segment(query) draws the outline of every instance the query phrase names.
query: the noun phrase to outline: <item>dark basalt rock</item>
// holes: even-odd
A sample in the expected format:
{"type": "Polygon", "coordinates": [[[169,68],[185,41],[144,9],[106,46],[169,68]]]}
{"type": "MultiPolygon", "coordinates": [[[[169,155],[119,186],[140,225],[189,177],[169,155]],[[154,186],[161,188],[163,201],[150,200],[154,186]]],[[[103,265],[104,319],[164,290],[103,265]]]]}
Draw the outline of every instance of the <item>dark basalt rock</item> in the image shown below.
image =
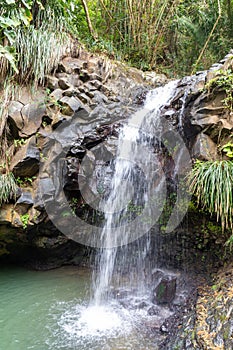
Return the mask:
{"type": "Polygon", "coordinates": [[[159,283],[153,292],[154,297],[153,298],[153,302],[159,304],[167,304],[171,303],[174,299],[176,294],[176,277],[172,276],[164,276],[159,283]]]}
{"type": "Polygon", "coordinates": [[[8,120],[11,131],[14,137],[15,138],[19,138],[19,131],[21,131],[24,125],[24,121],[22,116],[21,111],[24,105],[21,103],[17,101],[12,101],[9,106],[8,109],[8,120]]]}
{"type": "Polygon", "coordinates": [[[11,163],[11,170],[17,178],[18,177],[31,177],[35,175],[38,171],[39,169],[40,157],[40,153],[37,147],[36,146],[36,141],[35,137],[33,137],[28,140],[26,144],[21,147],[13,157],[11,163]]]}
{"type": "Polygon", "coordinates": [[[28,104],[23,107],[21,111],[24,122],[24,126],[21,131],[21,137],[27,137],[32,135],[36,133],[39,129],[42,122],[42,119],[45,114],[46,116],[46,107],[44,103],[44,101],[39,101],[41,102],[28,104]]]}

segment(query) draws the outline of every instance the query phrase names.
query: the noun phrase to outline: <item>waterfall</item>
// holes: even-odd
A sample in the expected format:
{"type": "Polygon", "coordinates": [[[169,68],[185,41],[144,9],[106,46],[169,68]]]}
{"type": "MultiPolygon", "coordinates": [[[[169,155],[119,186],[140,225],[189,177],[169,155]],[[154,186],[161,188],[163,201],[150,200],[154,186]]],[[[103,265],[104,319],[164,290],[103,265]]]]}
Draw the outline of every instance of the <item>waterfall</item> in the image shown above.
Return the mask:
{"type": "Polygon", "coordinates": [[[110,192],[101,204],[105,215],[105,219],[101,237],[101,247],[96,262],[97,268],[93,274],[93,295],[92,305],[102,305],[107,302],[111,294],[111,286],[119,288],[126,278],[131,288],[136,286],[139,293],[143,293],[145,288],[146,258],[150,244],[150,235],[147,233],[161,213],[166,194],[166,186],[165,179],[155,145],[161,142],[162,123],[161,118],[161,109],[168,104],[173,95],[177,85],[177,81],[172,81],[165,86],[157,88],[149,93],[142,109],[132,115],[128,123],[123,127],[119,137],[117,156],[114,162],[114,173],[110,187],[110,192]],[[134,245],[128,244],[135,241],[134,245]]]}

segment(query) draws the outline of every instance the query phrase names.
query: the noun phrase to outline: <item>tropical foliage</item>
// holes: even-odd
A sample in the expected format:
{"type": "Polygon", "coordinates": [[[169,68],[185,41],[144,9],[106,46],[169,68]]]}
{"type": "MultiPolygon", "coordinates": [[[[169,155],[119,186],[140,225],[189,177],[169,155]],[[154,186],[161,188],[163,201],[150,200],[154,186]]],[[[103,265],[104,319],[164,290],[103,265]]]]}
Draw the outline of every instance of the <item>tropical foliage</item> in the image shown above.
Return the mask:
{"type": "MultiPolygon", "coordinates": [[[[92,0],[2,0],[0,12],[0,64],[1,72],[5,74],[10,67],[14,73],[21,73],[21,68],[23,57],[23,52],[19,50],[19,40],[24,39],[29,45],[27,54],[31,53],[36,39],[39,47],[34,50],[33,55],[45,53],[44,45],[46,41],[48,46],[58,47],[62,39],[60,34],[69,33],[74,35],[86,43],[90,49],[103,50],[116,58],[124,59],[141,68],[162,71],[172,76],[190,73],[198,69],[206,68],[212,63],[223,57],[233,45],[233,0],[201,0],[197,1],[169,0],[92,0]],[[51,39],[47,42],[49,35],[51,39]]],[[[41,73],[36,72],[36,78],[42,79],[41,73]]],[[[28,65],[28,55],[24,64],[28,65]]],[[[51,68],[45,64],[45,70],[51,68]]],[[[24,43],[22,50],[26,48],[24,43]]],[[[54,52],[53,47],[50,52],[54,52]]],[[[47,54],[49,58],[49,49],[47,54]]]]}
{"type": "MultiPolygon", "coordinates": [[[[233,42],[232,30],[233,26],[233,0],[201,0],[197,1],[169,0],[97,0],[87,2],[89,6],[89,12],[97,39],[92,37],[92,45],[97,46],[98,39],[113,51],[116,57],[124,58],[140,68],[161,70],[171,75],[188,74],[198,69],[207,68],[213,62],[223,57],[232,46],[233,42]]],[[[86,36],[82,31],[80,35],[86,40],[86,36]]]]}
{"type": "Polygon", "coordinates": [[[16,197],[18,187],[17,187],[14,176],[12,173],[7,173],[9,174],[0,174],[0,189],[1,187],[0,196],[0,207],[3,203],[7,203],[10,199],[15,199],[16,197]]]}
{"type": "Polygon", "coordinates": [[[217,221],[221,220],[222,230],[229,228],[233,230],[232,212],[233,214],[233,162],[229,160],[222,160],[220,161],[208,161],[204,162],[200,161],[196,161],[195,165],[189,175],[188,179],[190,191],[195,195],[199,204],[209,212],[217,217],[217,221]]]}

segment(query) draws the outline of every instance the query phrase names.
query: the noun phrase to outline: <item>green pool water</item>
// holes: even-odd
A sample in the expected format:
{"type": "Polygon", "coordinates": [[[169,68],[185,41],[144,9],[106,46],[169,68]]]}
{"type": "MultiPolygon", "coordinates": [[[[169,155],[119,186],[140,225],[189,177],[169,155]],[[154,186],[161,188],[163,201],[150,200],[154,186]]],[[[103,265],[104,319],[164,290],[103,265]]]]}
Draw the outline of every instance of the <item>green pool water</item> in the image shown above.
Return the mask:
{"type": "Polygon", "coordinates": [[[141,322],[145,316],[142,310],[133,311],[124,308],[117,304],[107,305],[101,308],[89,307],[90,271],[86,269],[80,269],[72,267],[66,267],[44,272],[12,267],[0,268],[0,350],[25,350],[29,349],[40,350],[141,350],[156,350],[155,337],[151,332],[144,331],[141,322]]]}

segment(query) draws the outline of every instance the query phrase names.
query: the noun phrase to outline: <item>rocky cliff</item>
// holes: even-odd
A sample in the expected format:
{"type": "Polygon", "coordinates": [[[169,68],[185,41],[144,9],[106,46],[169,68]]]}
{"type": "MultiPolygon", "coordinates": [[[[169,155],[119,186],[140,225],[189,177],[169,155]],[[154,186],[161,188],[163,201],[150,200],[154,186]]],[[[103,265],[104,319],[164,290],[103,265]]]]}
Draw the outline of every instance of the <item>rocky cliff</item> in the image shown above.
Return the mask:
{"type": "MultiPolygon", "coordinates": [[[[115,155],[118,132],[122,125],[133,112],[142,107],[147,91],[166,82],[166,76],[149,73],[145,73],[118,63],[112,62],[105,58],[94,56],[80,49],[74,56],[64,57],[52,75],[46,77],[46,87],[31,91],[25,87],[20,90],[8,107],[8,124],[14,143],[10,168],[17,181],[18,191],[16,200],[2,205],[0,213],[0,260],[5,261],[18,261],[30,263],[38,267],[54,267],[66,263],[79,263],[86,254],[86,248],[72,240],[72,231],[69,236],[63,234],[55,227],[47,213],[49,207],[45,208],[46,204],[55,207],[62,221],[61,225],[66,225],[69,215],[59,198],[56,203],[51,201],[56,190],[56,178],[60,179],[59,185],[74,214],[93,222],[101,219],[101,213],[95,212],[88,206],[85,197],[90,202],[92,197],[101,196],[101,181],[97,179],[102,165],[100,153],[104,151],[105,163],[115,155]],[[63,170],[51,169],[50,165],[59,161],[64,160],[63,170]],[[88,162],[96,165],[94,182],[88,167],[88,162]],[[41,198],[41,182],[47,198],[41,198]],[[84,156],[87,161],[80,170],[80,165],[84,156]],[[56,174],[51,181],[48,171],[56,174]]],[[[233,127],[232,111],[224,106],[226,92],[220,85],[211,90],[207,88],[213,78],[232,68],[232,53],[221,62],[211,67],[209,71],[201,72],[191,77],[186,77],[178,82],[176,91],[169,106],[164,107],[162,118],[168,120],[174,128],[180,132],[192,157],[204,160],[220,158],[219,147],[228,141],[233,127]]],[[[173,241],[176,236],[177,251],[170,255],[172,264],[178,265],[197,256],[211,255],[210,251],[221,260],[222,245],[224,241],[219,235],[219,230],[204,224],[208,218],[203,214],[203,230],[191,233],[190,228],[179,227],[176,234],[172,234],[172,239],[160,238],[162,250],[169,251],[169,244],[164,241],[173,241]],[[190,247],[196,246],[197,236],[201,247],[190,259],[190,247]],[[211,245],[216,248],[210,250],[211,245]]],[[[164,161],[167,174],[173,166],[168,161],[164,161]]],[[[192,221],[193,215],[187,219],[192,221]]]]}

